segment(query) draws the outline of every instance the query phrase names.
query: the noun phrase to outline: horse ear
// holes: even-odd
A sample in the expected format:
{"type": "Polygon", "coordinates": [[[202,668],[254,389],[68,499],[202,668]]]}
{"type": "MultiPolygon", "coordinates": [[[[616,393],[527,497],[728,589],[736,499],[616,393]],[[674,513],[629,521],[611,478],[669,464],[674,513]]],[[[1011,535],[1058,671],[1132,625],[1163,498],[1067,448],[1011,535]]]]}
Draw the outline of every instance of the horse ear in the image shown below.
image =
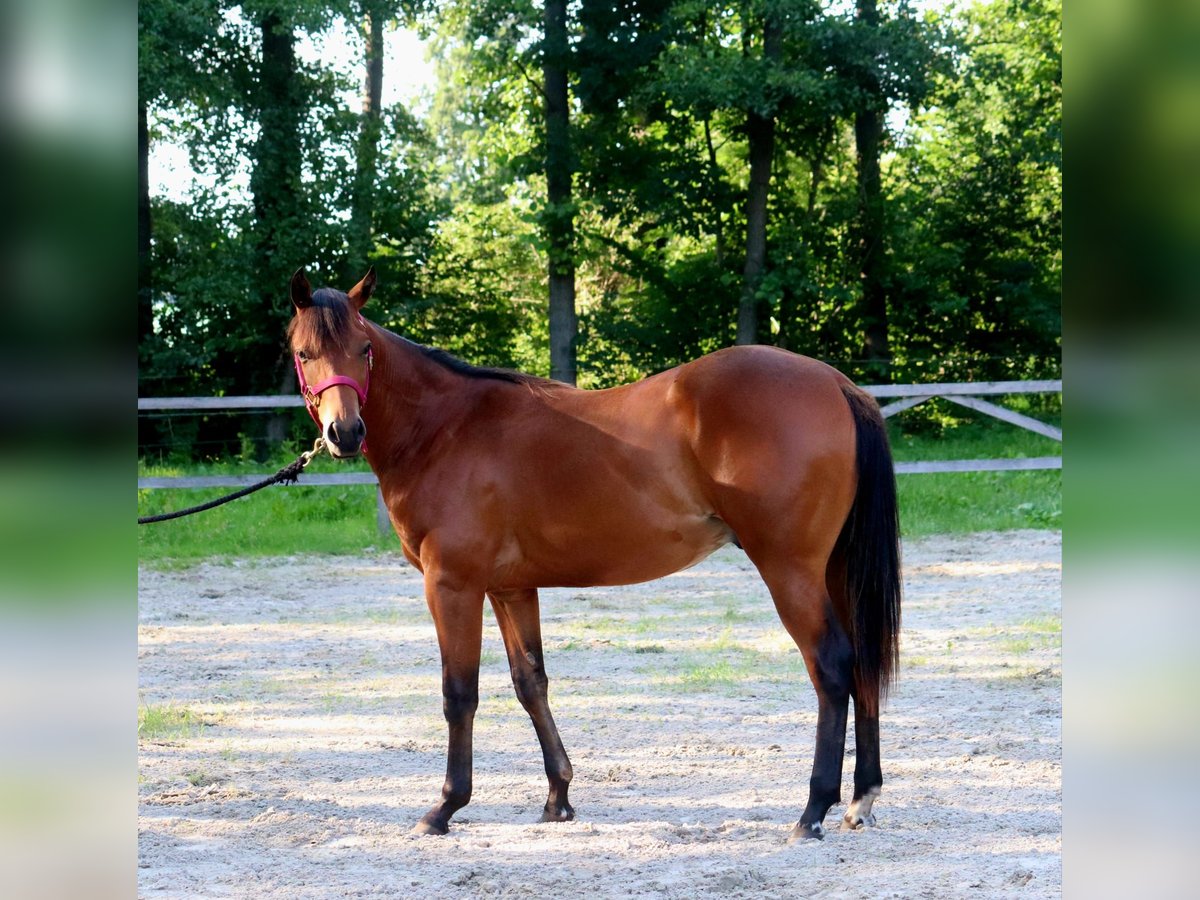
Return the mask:
{"type": "Polygon", "coordinates": [[[348,297],[356,309],[360,309],[369,299],[376,285],[377,277],[373,265],[360,282],[348,292],[348,297]]]}
{"type": "Polygon", "coordinates": [[[304,268],[300,267],[292,277],[290,285],[290,294],[292,302],[298,311],[312,306],[312,288],[306,276],[304,268]]]}

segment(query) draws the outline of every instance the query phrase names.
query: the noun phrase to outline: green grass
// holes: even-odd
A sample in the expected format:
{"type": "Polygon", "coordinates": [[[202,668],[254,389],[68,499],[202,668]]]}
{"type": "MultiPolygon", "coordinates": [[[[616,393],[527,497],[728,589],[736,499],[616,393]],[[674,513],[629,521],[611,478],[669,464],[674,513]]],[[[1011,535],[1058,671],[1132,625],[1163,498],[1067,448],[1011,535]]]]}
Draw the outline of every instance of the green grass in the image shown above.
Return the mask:
{"type": "Polygon", "coordinates": [[[717,660],[713,662],[699,662],[682,665],[676,683],[667,685],[683,692],[705,692],[737,686],[741,684],[751,667],[742,661],[717,660]]]}
{"type": "MultiPolygon", "coordinates": [[[[354,554],[369,549],[399,551],[399,542],[394,534],[381,534],[376,527],[375,486],[364,485],[304,487],[302,475],[300,486],[273,486],[215,509],[184,518],[138,527],[139,559],[167,565],[208,557],[245,556],[272,556],[309,553],[354,554]]],[[[295,457],[289,452],[265,463],[241,462],[179,466],[138,464],[138,476],[271,474],[295,457]]],[[[138,490],[138,516],[146,516],[195,505],[228,493],[233,488],[138,490]]],[[[365,463],[340,464],[321,456],[311,463],[306,473],[366,471],[365,463]]]]}
{"type": "Polygon", "coordinates": [[[1021,655],[1029,653],[1033,650],[1033,645],[1031,641],[1024,639],[1012,639],[1001,642],[1000,649],[1005,653],[1012,655],[1021,655]]]}
{"type": "Polygon", "coordinates": [[[188,709],[171,704],[164,705],[139,705],[138,710],[138,739],[176,740],[198,736],[205,724],[198,715],[188,709]]]}
{"type": "MultiPolygon", "coordinates": [[[[375,487],[366,485],[339,487],[273,487],[193,517],[138,528],[139,559],[157,566],[176,567],[205,557],[268,556],[299,554],[355,554],[373,550],[399,551],[399,542],[393,534],[382,535],[375,526],[375,487]]],[[[902,531],[907,536],[1032,528],[1061,528],[1061,471],[909,474],[898,476],[902,531]]],[[[904,413],[889,423],[894,454],[898,461],[1060,455],[1061,443],[980,416],[935,430],[927,424],[921,432],[904,431],[904,413]]],[[[176,466],[139,464],[139,475],[270,474],[295,455],[282,454],[268,463],[238,462],[176,466]]],[[[222,495],[226,489],[199,490],[144,490],[138,492],[139,516],[182,508],[222,495]]],[[[352,471],[366,468],[364,463],[339,464],[321,456],[308,471],[352,471]]],[[[731,605],[725,612],[728,621],[737,621],[748,614],[731,605]]]]}
{"type": "MultiPolygon", "coordinates": [[[[1061,528],[1062,499],[1060,470],[1038,471],[908,474],[897,476],[902,533],[906,536],[1012,530],[1026,528],[1061,528]]],[[[898,462],[943,459],[978,459],[1060,455],[1063,447],[1059,442],[983,417],[979,420],[944,429],[940,434],[902,432],[902,422],[889,422],[894,457],[898,462]]]]}
{"type": "Polygon", "coordinates": [[[1022,630],[1032,633],[1042,635],[1056,635],[1061,636],[1062,627],[1060,618],[1049,616],[1026,620],[1021,625],[1022,630]]]}

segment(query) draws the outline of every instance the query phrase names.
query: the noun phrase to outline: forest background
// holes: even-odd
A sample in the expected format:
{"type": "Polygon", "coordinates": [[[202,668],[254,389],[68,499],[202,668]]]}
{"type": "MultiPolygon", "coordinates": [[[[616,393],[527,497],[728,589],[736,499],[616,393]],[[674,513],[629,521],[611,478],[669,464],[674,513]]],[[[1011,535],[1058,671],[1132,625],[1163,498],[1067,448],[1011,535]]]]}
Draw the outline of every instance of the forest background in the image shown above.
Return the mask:
{"type": "MultiPolygon", "coordinates": [[[[294,269],[306,265],[314,282],[348,288],[373,264],[381,276],[371,318],[404,335],[481,364],[508,366],[597,388],[633,380],[733,343],[767,342],[828,361],[862,383],[1055,378],[1061,375],[1061,0],[926,3],[794,0],[594,2],[484,2],[141,0],[139,7],[139,396],[292,393],[297,388],[282,337],[290,311],[285,288],[294,269]],[[385,34],[398,27],[417,31],[430,49],[436,77],[429,96],[418,104],[383,103],[385,34]],[[194,177],[183,192],[151,191],[150,150],[160,142],[184,149],[194,177]],[[353,58],[314,58],[305,47],[333,30],[349,33],[353,58]]],[[[141,455],[207,457],[256,444],[262,453],[308,420],[290,415],[225,415],[139,419],[141,455]]]]}

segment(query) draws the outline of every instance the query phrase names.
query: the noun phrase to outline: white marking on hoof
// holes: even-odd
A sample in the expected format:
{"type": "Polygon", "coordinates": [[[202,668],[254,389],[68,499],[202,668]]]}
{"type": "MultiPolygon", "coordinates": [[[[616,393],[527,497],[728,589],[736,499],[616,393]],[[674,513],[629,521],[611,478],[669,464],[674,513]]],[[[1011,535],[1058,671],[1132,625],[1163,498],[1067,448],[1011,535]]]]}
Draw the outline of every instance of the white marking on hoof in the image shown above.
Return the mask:
{"type": "Polygon", "coordinates": [[[880,792],[879,788],[874,788],[867,791],[862,797],[852,802],[843,818],[842,825],[842,831],[854,830],[861,826],[873,827],[877,823],[871,809],[880,792]]]}

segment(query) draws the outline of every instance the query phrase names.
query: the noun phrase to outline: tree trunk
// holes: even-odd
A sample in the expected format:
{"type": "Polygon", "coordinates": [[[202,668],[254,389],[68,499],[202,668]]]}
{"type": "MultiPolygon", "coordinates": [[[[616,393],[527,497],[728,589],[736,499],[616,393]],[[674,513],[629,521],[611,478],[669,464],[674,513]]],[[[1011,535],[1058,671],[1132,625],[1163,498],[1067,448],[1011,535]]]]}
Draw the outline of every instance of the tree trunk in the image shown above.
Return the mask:
{"type": "MultiPolygon", "coordinates": [[[[859,215],[857,248],[858,252],[861,292],[860,318],[864,329],[863,357],[869,361],[883,363],[889,359],[887,306],[884,282],[884,214],[881,184],[880,160],[885,102],[877,71],[873,64],[862,75],[863,98],[855,114],[854,128],[855,132],[859,215]]],[[[857,16],[860,26],[873,30],[878,29],[879,17],[876,0],[857,0],[857,16]]],[[[875,366],[879,378],[887,375],[886,366],[875,366]]]]}
{"type": "Polygon", "coordinates": [[[382,131],[382,86],[384,53],[383,28],[386,12],[379,3],[365,2],[364,7],[365,65],[366,71],[362,107],[362,116],[358,143],[352,205],[346,280],[347,285],[357,282],[369,266],[373,243],[374,192],[376,188],[378,165],[378,147],[382,131]]]}
{"type": "MultiPolygon", "coordinates": [[[[261,20],[262,54],[258,95],[259,136],[255,146],[251,185],[255,224],[254,247],[255,251],[253,287],[256,310],[246,312],[260,316],[260,321],[278,323],[278,328],[263,329],[263,338],[248,342],[245,358],[239,361],[241,388],[251,393],[291,392],[296,388],[289,357],[281,344],[283,327],[289,313],[286,304],[286,288],[293,269],[305,261],[294,259],[287,240],[302,228],[300,121],[302,113],[295,77],[296,69],[294,30],[275,12],[267,12],[261,20]]],[[[286,437],[290,416],[278,413],[267,417],[263,435],[269,451],[286,437]]]]}
{"type": "Polygon", "coordinates": [[[799,224],[801,237],[799,251],[799,256],[802,266],[804,287],[802,292],[798,293],[794,282],[789,278],[782,283],[779,304],[779,332],[775,342],[777,347],[801,352],[804,348],[795,333],[795,324],[802,313],[799,301],[811,299],[812,260],[811,239],[814,228],[816,199],[824,174],[823,158],[825,151],[822,143],[814,152],[809,162],[810,170],[810,181],[804,217],[799,224]]]}
{"type": "Polygon", "coordinates": [[[152,224],[149,190],[148,167],[149,143],[146,102],[139,99],[138,114],[138,236],[137,240],[138,278],[137,298],[138,302],[138,347],[145,353],[146,343],[153,331],[151,248],[152,224]]]}
{"type": "MultiPolygon", "coordinates": [[[[722,212],[715,201],[712,206],[713,214],[713,226],[715,238],[715,258],[718,270],[724,270],[725,251],[722,212]]],[[[707,113],[703,119],[703,125],[711,177],[718,179],[722,176],[712,139],[710,117],[707,113]]]]}
{"type": "MultiPolygon", "coordinates": [[[[740,344],[758,343],[769,336],[769,307],[764,311],[756,296],[765,269],[767,209],[775,143],[775,115],[764,116],[751,109],[747,118],[748,151],[750,171],[747,205],[746,257],[743,274],[743,287],[739,302],[735,343],[740,344]]],[[[764,26],[763,54],[765,59],[775,61],[779,60],[782,29],[773,18],[768,18],[764,26]]]]}
{"type": "Polygon", "coordinates": [[[572,385],[576,383],[576,348],[577,320],[575,306],[574,227],[572,200],[572,167],[569,132],[567,3],[563,0],[546,0],[544,7],[544,47],[543,51],[544,105],[546,124],[546,158],[547,202],[544,223],[548,247],[549,305],[549,325],[551,377],[572,385]]]}

